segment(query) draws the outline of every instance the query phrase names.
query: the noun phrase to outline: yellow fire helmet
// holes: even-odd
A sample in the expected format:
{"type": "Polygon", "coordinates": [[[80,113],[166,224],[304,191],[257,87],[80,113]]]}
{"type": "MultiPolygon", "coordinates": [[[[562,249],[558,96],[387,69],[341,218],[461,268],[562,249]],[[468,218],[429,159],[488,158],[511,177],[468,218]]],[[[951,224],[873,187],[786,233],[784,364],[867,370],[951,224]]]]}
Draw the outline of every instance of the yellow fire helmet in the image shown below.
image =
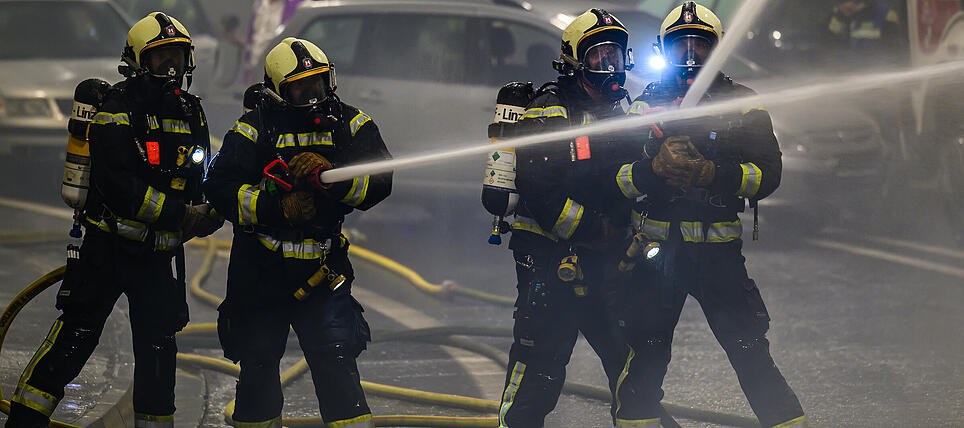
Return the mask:
{"type": "Polygon", "coordinates": [[[688,1],[672,10],[664,20],[661,26],[658,42],[661,53],[668,63],[673,66],[691,68],[699,67],[706,58],[697,56],[700,52],[707,54],[719,41],[723,34],[723,28],[720,19],[709,9],[692,1],[688,1]]]}
{"type": "Polygon", "coordinates": [[[597,73],[622,73],[633,68],[632,50],[628,48],[628,32],[624,25],[614,16],[604,10],[595,8],[586,11],[574,19],[564,30],[562,38],[560,60],[554,61],[554,68],[562,74],[571,74],[578,69],[597,73]],[[611,64],[607,63],[605,69],[597,69],[587,62],[587,54],[591,54],[590,49],[606,44],[617,45],[621,57],[618,62],[622,64],[611,64]],[[613,65],[612,70],[607,65],[613,65]]]}
{"type": "MultiPolygon", "coordinates": [[[[317,75],[321,75],[326,93],[318,95],[327,96],[333,93],[337,87],[336,82],[335,68],[323,51],[310,41],[289,37],[283,40],[268,52],[265,61],[265,89],[275,92],[280,98],[285,98],[285,87],[295,81],[317,75]]],[[[294,105],[303,104],[294,101],[294,105]]]]}
{"type": "Polygon", "coordinates": [[[164,46],[182,46],[185,51],[186,60],[184,73],[189,75],[195,69],[194,48],[191,38],[186,28],[176,19],[162,12],[152,12],[136,23],[129,31],[126,44],[121,59],[130,69],[132,75],[150,74],[159,77],[171,77],[165,74],[155,75],[149,68],[145,61],[147,53],[152,49],[164,46]]]}

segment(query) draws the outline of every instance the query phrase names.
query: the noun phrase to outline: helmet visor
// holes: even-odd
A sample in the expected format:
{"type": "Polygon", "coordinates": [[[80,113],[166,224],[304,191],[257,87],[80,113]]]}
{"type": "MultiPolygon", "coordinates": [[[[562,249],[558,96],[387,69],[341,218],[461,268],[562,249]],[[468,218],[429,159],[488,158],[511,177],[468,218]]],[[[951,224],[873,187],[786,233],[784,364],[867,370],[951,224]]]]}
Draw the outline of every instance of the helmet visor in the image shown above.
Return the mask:
{"type": "Polygon", "coordinates": [[[682,67],[697,67],[703,65],[710,51],[711,43],[706,38],[698,36],[685,36],[672,41],[667,48],[667,59],[670,64],[682,67]]]}
{"type": "Polygon", "coordinates": [[[624,64],[625,54],[623,48],[618,44],[610,42],[605,42],[591,47],[587,50],[585,58],[583,62],[588,71],[596,73],[621,73],[625,71],[625,62],[624,64]]]}
{"type": "Polygon", "coordinates": [[[186,69],[188,64],[189,47],[182,44],[166,44],[145,51],[142,58],[150,73],[157,77],[179,78],[184,75],[186,69]]]}
{"type": "Polygon", "coordinates": [[[313,105],[324,100],[326,96],[324,75],[326,73],[320,73],[286,83],[283,89],[283,97],[287,102],[296,107],[301,107],[313,105]]]}

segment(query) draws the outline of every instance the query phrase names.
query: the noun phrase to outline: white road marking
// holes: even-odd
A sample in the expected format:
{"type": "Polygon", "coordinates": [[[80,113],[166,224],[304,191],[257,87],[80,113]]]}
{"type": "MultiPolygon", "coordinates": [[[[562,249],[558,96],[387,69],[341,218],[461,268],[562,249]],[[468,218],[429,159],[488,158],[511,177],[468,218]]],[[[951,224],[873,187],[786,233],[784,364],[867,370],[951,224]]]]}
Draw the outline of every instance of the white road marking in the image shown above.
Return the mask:
{"type": "Polygon", "coordinates": [[[943,264],[897,254],[880,250],[867,248],[828,240],[818,239],[807,239],[806,242],[820,247],[834,249],[850,253],[879,259],[909,266],[932,271],[960,278],[964,278],[964,269],[959,268],[943,264]]]}

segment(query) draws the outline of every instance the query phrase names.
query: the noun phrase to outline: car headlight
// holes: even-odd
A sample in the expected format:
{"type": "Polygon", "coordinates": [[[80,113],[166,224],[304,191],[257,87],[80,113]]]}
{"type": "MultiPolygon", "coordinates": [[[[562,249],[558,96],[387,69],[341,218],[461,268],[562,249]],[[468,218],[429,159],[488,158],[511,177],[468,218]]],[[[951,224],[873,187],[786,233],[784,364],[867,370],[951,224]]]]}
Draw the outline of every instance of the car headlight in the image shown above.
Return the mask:
{"type": "Polygon", "coordinates": [[[45,98],[8,98],[0,97],[0,117],[50,117],[54,115],[49,100],[45,98]]]}

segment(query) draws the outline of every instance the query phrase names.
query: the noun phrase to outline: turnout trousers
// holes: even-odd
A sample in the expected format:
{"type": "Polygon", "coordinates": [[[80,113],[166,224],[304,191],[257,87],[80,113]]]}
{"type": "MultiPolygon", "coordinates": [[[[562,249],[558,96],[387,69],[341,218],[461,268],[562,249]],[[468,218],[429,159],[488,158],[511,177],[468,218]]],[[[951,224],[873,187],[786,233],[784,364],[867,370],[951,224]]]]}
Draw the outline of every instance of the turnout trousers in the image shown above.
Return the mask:
{"type": "Polygon", "coordinates": [[[353,272],[347,257],[347,248],[333,250],[324,261],[333,271],[346,276],[347,280],[333,293],[322,283],[304,300],[296,300],[292,295],[321,265],[319,260],[302,260],[282,257],[281,253],[268,250],[255,240],[236,234],[229,267],[228,297],[219,309],[219,335],[227,358],[240,362],[241,371],[236,390],[236,404],[233,418],[235,426],[248,428],[267,427],[280,427],[284,399],[280,379],[280,363],[285,351],[290,328],[294,330],[309,367],[322,418],[328,426],[347,427],[373,427],[372,416],[361,386],[356,360],[370,339],[370,329],[362,314],[363,308],[350,294],[353,272]]]}
{"type": "Polygon", "coordinates": [[[579,252],[580,263],[588,290],[585,296],[578,296],[570,283],[562,282],[556,274],[561,259],[570,252],[553,247],[536,251],[514,250],[518,283],[518,297],[515,305],[513,334],[514,341],[510,349],[505,385],[499,412],[500,427],[543,427],[545,416],[555,407],[566,377],[566,367],[580,331],[601,360],[611,392],[624,363],[629,349],[620,338],[607,302],[611,295],[602,282],[602,257],[589,251],[579,252]]]}
{"type": "Polygon", "coordinates": [[[674,331],[687,296],[693,296],[700,304],[713,334],[726,353],[749,403],[763,426],[797,426],[805,423],[804,413],[798,400],[771,357],[766,333],[769,327],[770,317],[755,282],[748,277],[740,239],[723,243],[683,243],[677,227],[672,229],[676,234],[663,244],[663,250],[655,264],[642,263],[633,271],[633,284],[625,289],[619,323],[631,348],[624,373],[619,377],[616,394],[622,403],[635,402],[637,406],[620,406],[616,411],[617,425],[628,426],[659,425],[658,404],[663,396],[662,384],[671,356],[671,345],[674,331]]]}
{"type": "Polygon", "coordinates": [[[120,295],[125,293],[128,297],[135,364],[133,390],[133,403],[136,427],[173,427],[176,348],[174,335],[188,322],[184,283],[175,278],[172,271],[173,252],[156,252],[140,243],[89,228],[82,244],[79,260],[70,260],[57,300],[57,306],[62,312],[22,374],[12,401],[11,414],[5,427],[46,427],[51,414],[64,395],[64,387],[78,375],[97,345],[107,319],[120,295]]]}

